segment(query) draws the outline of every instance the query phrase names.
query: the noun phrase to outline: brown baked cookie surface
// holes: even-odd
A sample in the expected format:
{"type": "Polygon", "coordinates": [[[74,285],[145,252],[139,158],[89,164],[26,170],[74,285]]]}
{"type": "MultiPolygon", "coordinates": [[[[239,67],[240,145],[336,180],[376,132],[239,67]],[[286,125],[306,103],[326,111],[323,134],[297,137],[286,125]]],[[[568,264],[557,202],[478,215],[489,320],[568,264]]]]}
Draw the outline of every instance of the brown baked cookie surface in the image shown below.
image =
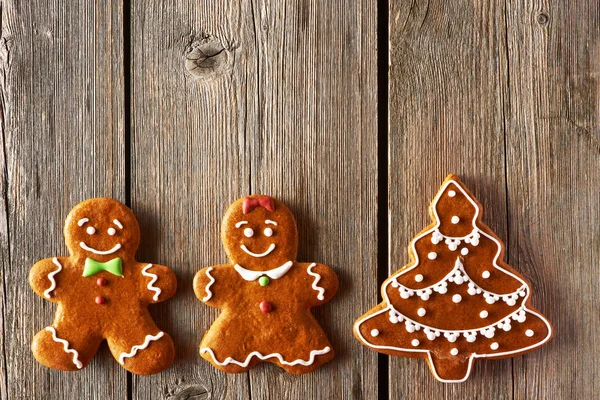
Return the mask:
{"type": "Polygon", "coordinates": [[[468,379],[475,358],[508,358],[528,352],[548,342],[552,335],[551,325],[541,313],[531,306],[531,286],[521,275],[503,261],[504,243],[481,221],[482,207],[456,175],[448,175],[430,207],[430,213],[433,223],[416,236],[409,245],[410,262],[386,280],[381,290],[384,301],[355,321],[354,336],[365,345],[379,352],[397,356],[426,358],[434,376],[442,382],[461,382],[468,379]]]}
{"type": "Polygon", "coordinates": [[[219,308],[222,312],[205,335],[200,345],[200,355],[224,372],[235,373],[247,371],[259,362],[271,362],[291,373],[298,374],[311,372],[333,358],[334,353],[331,345],[323,330],[310,312],[311,308],[328,302],[337,292],[338,280],[334,270],[322,264],[297,262],[298,236],[295,220],[290,210],[281,202],[268,196],[254,195],[237,200],[227,210],[222,225],[222,239],[230,264],[207,267],[197,273],[194,280],[194,290],[197,297],[209,306],[219,308]]]}
{"type": "Polygon", "coordinates": [[[59,370],[74,371],[84,368],[93,358],[101,342],[105,339],[115,359],[128,371],[142,375],[154,374],[170,366],[174,359],[175,349],[171,337],[156,326],[148,311],[148,305],[166,300],[174,295],[177,284],[175,275],[169,268],[161,265],[137,262],[134,257],[140,241],[140,231],[137,220],[129,208],[117,201],[106,198],[97,198],[84,201],[73,208],[66,219],[64,233],[70,256],[44,259],[35,264],[29,274],[30,285],[39,296],[58,304],[54,323],[36,334],[32,343],[32,350],[36,359],[45,366],[59,370]]]}

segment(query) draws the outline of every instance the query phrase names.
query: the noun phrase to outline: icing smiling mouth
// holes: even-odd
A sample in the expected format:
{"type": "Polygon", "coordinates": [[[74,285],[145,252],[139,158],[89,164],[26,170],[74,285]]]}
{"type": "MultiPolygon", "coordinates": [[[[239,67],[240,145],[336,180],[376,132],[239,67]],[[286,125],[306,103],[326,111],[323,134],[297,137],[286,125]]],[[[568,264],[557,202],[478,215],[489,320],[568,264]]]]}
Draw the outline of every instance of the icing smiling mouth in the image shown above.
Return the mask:
{"type": "Polygon", "coordinates": [[[80,242],[79,244],[81,248],[87,251],[89,251],[95,254],[102,255],[106,255],[111,254],[117,251],[121,248],[121,244],[116,244],[112,249],[104,251],[94,249],[94,248],[90,247],[83,242],[80,242]]]}
{"type": "Polygon", "coordinates": [[[273,242],[266,251],[262,253],[258,254],[251,251],[244,245],[240,245],[241,249],[249,255],[256,258],[263,257],[269,254],[275,249],[276,246],[273,242]]]}

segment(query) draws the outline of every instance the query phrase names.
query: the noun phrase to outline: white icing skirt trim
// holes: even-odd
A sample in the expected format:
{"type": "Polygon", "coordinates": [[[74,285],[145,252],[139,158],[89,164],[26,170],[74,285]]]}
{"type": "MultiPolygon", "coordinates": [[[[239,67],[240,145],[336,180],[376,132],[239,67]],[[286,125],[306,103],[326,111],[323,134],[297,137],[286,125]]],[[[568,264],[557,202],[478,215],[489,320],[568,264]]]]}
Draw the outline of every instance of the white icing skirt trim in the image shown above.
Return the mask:
{"type": "Polygon", "coordinates": [[[123,352],[119,357],[119,363],[123,365],[124,363],[124,359],[126,358],[130,358],[136,355],[136,354],[138,350],[142,350],[147,348],[151,341],[155,341],[159,339],[164,336],[164,332],[160,331],[157,335],[153,336],[151,335],[147,335],[143,344],[141,345],[137,345],[133,346],[131,351],[132,352],[128,353],[123,352]]]}
{"type": "Polygon", "coordinates": [[[210,354],[215,363],[221,366],[225,366],[231,364],[235,364],[241,367],[246,367],[249,365],[251,358],[255,356],[263,361],[272,358],[277,358],[281,364],[291,366],[298,365],[308,366],[314,363],[315,356],[326,354],[332,350],[328,346],[321,350],[311,350],[309,360],[305,361],[300,359],[289,362],[284,360],[281,354],[277,353],[267,354],[269,355],[263,355],[259,352],[255,351],[249,354],[243,363],[228,356],[223,362],[219,362],[210,348],[200,348],[200,354],[208,353],[210,354]]]}
{"type": "Polygon", "coordinates": [[[66,340],[58,338],[56,332],[55,328],[51,327],[46,327],[45,329],[50,332],[51,332],[52,336],[52,339],[56,342],[63,344],[63,348],[66,353],[74,354],[73,355],[73,362],[79,370],[83,367],[82,363],[78,360],[78,355],[79,355],[77,351],[73,349],[69,349],[69,344],[66,340]]]}

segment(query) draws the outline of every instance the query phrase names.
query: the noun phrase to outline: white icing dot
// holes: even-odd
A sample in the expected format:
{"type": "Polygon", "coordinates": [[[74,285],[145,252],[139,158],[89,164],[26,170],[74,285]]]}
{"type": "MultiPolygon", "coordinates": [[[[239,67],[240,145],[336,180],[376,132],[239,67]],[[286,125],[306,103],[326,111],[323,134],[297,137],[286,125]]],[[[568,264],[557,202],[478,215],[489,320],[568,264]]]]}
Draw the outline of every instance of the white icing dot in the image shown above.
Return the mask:
{"type": "Polygon", "coordinates": [[[531,337],[534,335],[534,331],[530,329],[529,329],[525,332],[526,336],[531,337]]]}
{"type": "Polygon", "coordinates": [[[450,354],[454,356],[458,355],[459,352],[457,348],[453,348],[452,350],[451,348],[450,354]]]}
{"type": "Polygon", "coordinates": [[[453,190],[450,190],[448,193],[448,194],[450,197],[454,197],[456,194],[457,193],[453,190]]]}
{"type": "Polygon", "coordinates": [[[89,235],[93,235],[96,231],[94,227],[90,226],[86,229],[86,231],[89,235]]]}
{"type": "Polygon", "coordinates": [[[115,235],[116,231],[115,229],[111,227],[112,228],[110,228],[107,230],[108,234],[112,236],[115,235]]]}
{"type": "Polygon", "coordinates": [[[484,310],[485,311],[481,311],[479,315],[481,319],[482,318],[487,318],[488,316],[488,312],[484,310]]]}
{"type": "Polygon", "coordinates": [[[419,274],[415,276],[415,281],[418,282],[422,282],[423,280],[423,275],[419,274]]]}
{"type": "Polygon", "coordinates": [[[489,278],[490,277],[490,273],[489,271],[485,271],[482,273],[482,277],[485,279],[489,278]]]}
{"type": "Polygon", "coordinates": [[[437,258],[437,253],[435,252],[431,252],[428,254],[428,258],[431,260],[433,260],[437,258]]]}
{"type": "Polygon", "coordinates": [[[463,255],[467,255],[469,252],[468,248],[464,247],[466,248],[462,248],[461,250],[461,254],[463,255]]]}
{"type": "Polygon", "coordinates": [[[273,230],[270,228],[266,228],[264,231],[264,235],[268,237],[271,237],[273,233],[273,230]]]}
{"type": "Polygon", "coordinates": [[[497,350],[499,348],[499,344],[496,342],[495,342],[491,344],[490,347],[493,350],[497,350]]]}
{"type": "Polygon", "coordinates": [[[451,218],[451,222],[454,224],[458,224],[458,223],[460,220],[461,219],[457,216],[454,216],[451,218]]]}
{"type": "Polygon", "coordinates": [[[244,235],[249,238],[250,236],[251,238],[254,234],[254,231],[250,228],[246,228],[245,230],[244,228],[244,235]]]}
{"type": "Polygon", "coordinates": [[[417,347],[420,343],[421,342],[417,339],[413,339],[411,343],[414,347],[417,347]]]}
{"type": "Polygon", "coordinates": [[[454,303],[458,303],[462,300],[462,296],[459,294],[455,294],[454,296],[453,294],[452,300],[454,303]]]}
{"type": "Polygon", "coordinates": [[[377,329],[373,329],[370,333],[372,337],[377,337],[379,335],[379,331],[377,329]]]}
{"type": "Polygon", "coordinates": [[[427,311],[423,308],[419,308],[417,314],[418,312],[418,315],[422,317],[425,316],[426,312],[427,311]]]}

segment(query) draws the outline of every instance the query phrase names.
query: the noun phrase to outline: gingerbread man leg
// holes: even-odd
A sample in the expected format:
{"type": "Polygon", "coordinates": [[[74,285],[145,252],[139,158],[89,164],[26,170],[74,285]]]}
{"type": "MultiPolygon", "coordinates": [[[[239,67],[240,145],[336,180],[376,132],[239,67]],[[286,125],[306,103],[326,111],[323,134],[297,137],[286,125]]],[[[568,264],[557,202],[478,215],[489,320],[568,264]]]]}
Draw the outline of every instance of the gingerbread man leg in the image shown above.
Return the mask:
{"type": "Polygon", "coordinates": [[[36,334],[32,342],[32,350],[35,357],[41,364],[54,369],[69,371],[76,371],[87,366],[97,352],[99,346],[103,339],[98,330],[89,326],[89,321],[74,319],[57,318],[54,324],[43,329],[36,334]]]}
{"type": "Polygon", "coordinates": [[[121,322],[119,326],[110,333],[106,333],[108,345],[114,357],[124,368],[133,373],[141,375],[149,375],[157,373],[165,369],[173,363],[175,351],[173,340],[167,333],[161,331],[155,324],[149,314],[144,318],[137,319],[133,321],[121,322]]]}

